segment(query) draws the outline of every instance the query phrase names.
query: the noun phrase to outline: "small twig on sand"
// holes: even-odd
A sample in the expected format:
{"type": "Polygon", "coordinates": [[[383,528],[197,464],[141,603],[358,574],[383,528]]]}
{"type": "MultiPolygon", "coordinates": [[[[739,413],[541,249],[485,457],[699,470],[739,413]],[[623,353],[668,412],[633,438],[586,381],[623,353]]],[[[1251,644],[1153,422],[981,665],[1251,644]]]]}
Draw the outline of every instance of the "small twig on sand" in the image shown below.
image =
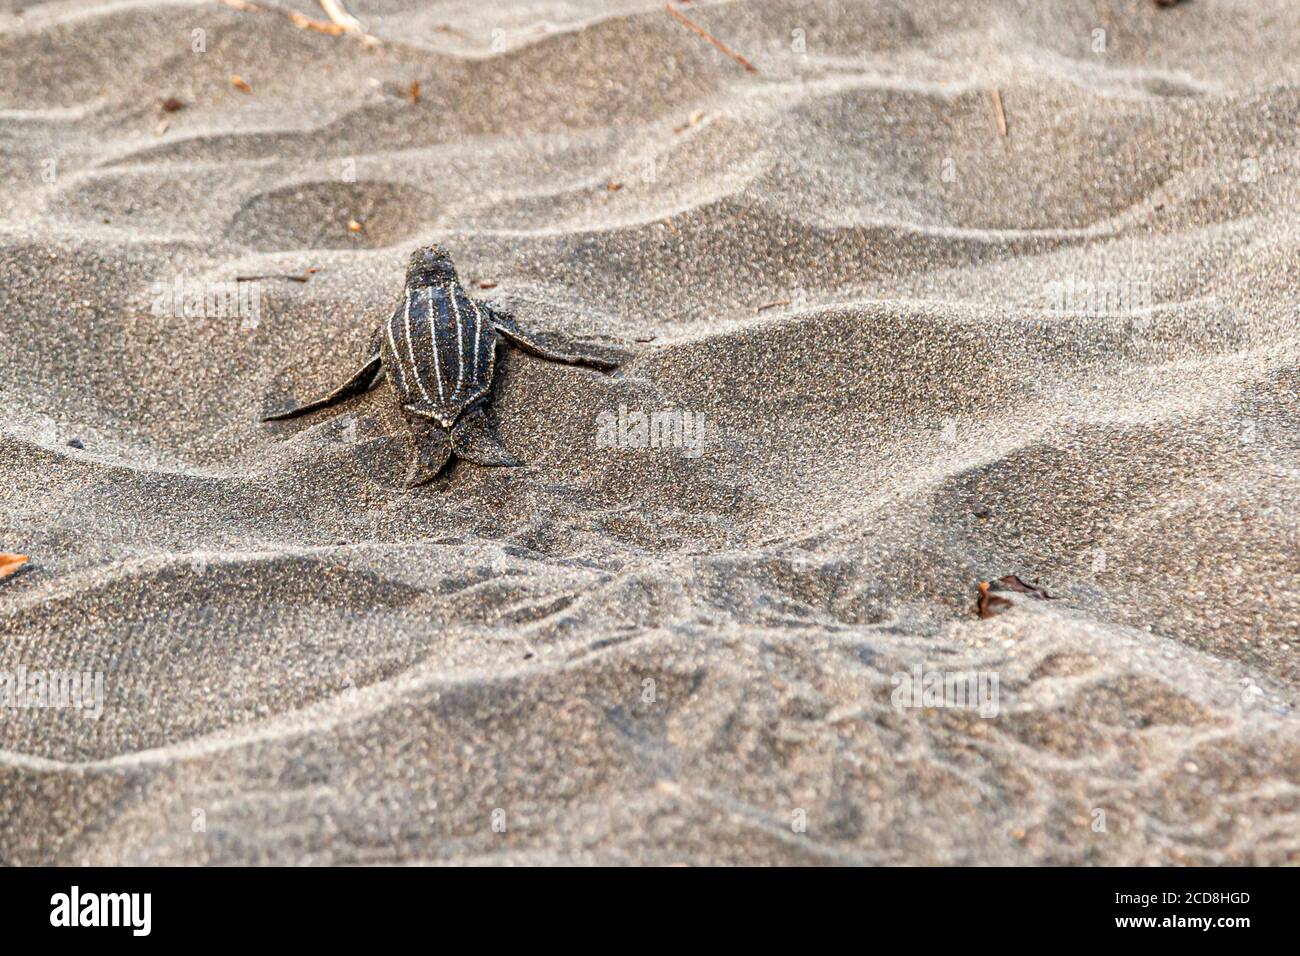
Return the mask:
{"type": "Polygon", "coordinates": [[[334,22],[318,20],[307,17],[295,11],[288,11],[288,15],[292,23],[300,29],[308,29],[332,36],[339,36],[346,31],[343,26],[334,22]]]}
{"type": "Polygon", "coordinates": [[[749,72],[758,72],[756,67],[749,61],[738,53],[731,49],[700,26],[670,6],[666,4],[665,9],[675,18],[709,42],[717,49],[737,62],[749,72]]]}
{"type": "Polygon", "coordinates": [[[999,130],[1001,136],[1005,138],[1008,133],[1006,119],[999,90],[995,88],[992,92],[992,98],[999,130]]]}
{"type": "Polygon", "coordinates": [[[331,20],[346,32],[361,33],[365,32],[362,24],[345,10],[339,0],[319,0],[320,6],[331,20]]]}
{"type": "Polygon", "coordinates": [[[289,281],[301,283],[305,283],[309,281],[311,275],[319,271],[316,267],[306,269],[302,275],[280,274],[252,275],[236,276],[234,281],[238,282],[279,279],[289,281]]]}
{"type": "MultiPolygon", "coordinates": [[[[328,16],[330,20],[316,20],[297,11],[269,8],[272,12],[284,14],[296,27],[336,37],[348,33],[357,34],[364,45],[373,47],[379,45],[382,41],[366,33],[362,24],[348,13],[341,4],[340,0],[319,0],[321,7],[328,16]]],[[[262,9],[247,0],[217,0],[222,4],[242,12],[262,12],[262,9]]]]}
{"type": "Polygon", "coordinates": [[[783,299],[779,300],[775,300],[758,306],[757,312],[760,313],[772,308],[787,306],[791,304],[791,300],[787,299],[783,299]]]}

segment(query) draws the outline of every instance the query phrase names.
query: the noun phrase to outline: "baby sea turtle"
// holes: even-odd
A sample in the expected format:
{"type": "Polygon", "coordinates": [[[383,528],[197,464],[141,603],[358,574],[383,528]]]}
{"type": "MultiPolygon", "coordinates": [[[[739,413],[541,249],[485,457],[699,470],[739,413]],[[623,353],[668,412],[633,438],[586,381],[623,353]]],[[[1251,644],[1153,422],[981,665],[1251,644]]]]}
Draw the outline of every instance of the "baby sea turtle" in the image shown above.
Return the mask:
{"type": "Polygon", "coordinates": [[[320,399],[286,411],[265,416],[263,421],[288,419],[333,405],[372,388],[387,370],[400,405],[414,433],[416,450],[406,487],[422,485],[437,476],[453,456],[484,466],[516,466],[522,464],[499,440],[486,411],[495,372],[497,343],[502,339],[529,354],[553,362],[585,366],[606,372],[616,369],[618,363],[592,356],[557,351],[537,342],[518,327],[509,313],[469,297],[460,284],[450,255],[438,245],[419,248],[410,256],[403,295],[391,317],[374,329],[364,365],[344,383],[320,399]]]}

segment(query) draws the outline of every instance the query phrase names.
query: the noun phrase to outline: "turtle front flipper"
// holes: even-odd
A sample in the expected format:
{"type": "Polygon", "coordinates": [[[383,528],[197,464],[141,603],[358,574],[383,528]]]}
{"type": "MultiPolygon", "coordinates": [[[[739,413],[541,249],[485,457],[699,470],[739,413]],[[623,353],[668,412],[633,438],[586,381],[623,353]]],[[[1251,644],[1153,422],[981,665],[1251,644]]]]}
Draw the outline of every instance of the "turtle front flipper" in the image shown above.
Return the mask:
{"type": "Polygon", "coordinates": [[[494,327],[507,341],[529,354],[548,361],[564,364],[588,367],[604,372],[612,372],[620,366],[618,362],[592,355],[585,355],[573,350],[560,350],[546,346],[519,328],[512,318],[494,309],[491,312],[494,327]]]}
{"type": "Polygon", "coordinates": [[[481,466],[515,467],[524,464],[501,443],[486,412],[480,404],[462,415],[451,431],[451,448],[458,457],[481,466]]]}
{"type": "Polygon", "coordinates": [[[380,330],[377,328],[371,339],[367,362],[340,386],[321,398],[288,410],[263,416],[263,422],[293,418],[330,406],[346,399],[366,392],[377,383],[382,367],[380,351],[380,330]]]}
{"type": "Polygon", "coordinates": [[[415,435],[415,453],[404,485],[409,489],[426,484],[438,476],[446,466],[452,455],[452,447],[451,440],[447,432],[431,425],[417,428],[415,435]]]}

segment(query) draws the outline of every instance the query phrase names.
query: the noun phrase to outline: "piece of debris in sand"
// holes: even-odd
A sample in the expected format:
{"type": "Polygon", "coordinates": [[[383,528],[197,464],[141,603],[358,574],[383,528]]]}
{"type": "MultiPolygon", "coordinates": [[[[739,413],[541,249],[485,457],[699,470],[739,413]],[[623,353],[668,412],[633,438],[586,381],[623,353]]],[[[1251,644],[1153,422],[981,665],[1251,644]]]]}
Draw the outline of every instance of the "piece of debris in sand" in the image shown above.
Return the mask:
{"type": "Polygon", "coordinates": [[[692,112],[685,123],[674,128],[673,133],[680,133],[699,124],[706,114],[703,110],[697,110],[692,112]]]}
{"type": "Polygon", "coordinates": [[[354,33],[365,33],[364,29],[361,23],[344,9],[339,0],[319,0],[320,5],[329,18],[344,31],[354,33]]]}
{"type": "Polygon", "coordinates": [[[353,233],[359,233],[362,231],[363,227],[362,223],[354,219],[350,219],[347,224],[348,230],[353,233]]]}
{"type": "Polygon", "coordinates": [[[29,559],[26,555],[7,553],[0,553],[0,579],[6,578],[14,574],[21,568],[28,563],[29,559]]]}
{"type": "Polygon", "coordinates": [[[473,42],[475,39],[472,35],[447,23],[441,23],[434,26],[435,32],[443,33],[449,35],[455,36],[461,39],[473,42]]]}
{"type": "Polygon", "coordinates": [[[1040,587],[1026,583],[1016,575],[1006,575],[992,582],[981,581],[977,584],[979,594],[975,608],[976,612],[982,620],[995,616],[1013,606],[1013,601],[999,596],[994,592],[1010,592],[1026,594],[1038,600],[1051,600],[1055,598],[1040,587]]]}
{"type": "Polygon", "coordinates": [[[978,615],[981,619],[986,619],[994,616],[1014,606],[1010,600],[991,594],[989,582],[978,582],[979,595],[975,608],[978,615]]]}
{"type": "Polygon", "coordinates": [[[229,81],[231,86],[240,91],[246,93],[252,93],[252,86],[241,76],[237,74],[231,74],[229,81]]]}
{"type": "Polygon", "coordinates": [[[702,27],[676,10],[670,5],[665,4],[665,8],[671,15],[690,29],[706,40],[721,52],[733,59],[749,72],[759,72],[752,63],[712,35],[702,27]]]}
{"type": "Polygon", "coordinates": [[[309,267],[301,275],[287,274],[274,274],[242,275],[234,277],[236,282],[267,280],[282,280],[303,283],[308,282],[311,276],[319,271],[319,267],[309,267]]]}
{"type": "Polygon", "coordinates": [[[295,11],[287,11],[289,18],[294,25],[300,29],[306,29],[332,36],[341,36],[346,30],[341,24],[325,20],[313,19],[295,11]]]}
{"type": "Polygon", "coordinates": [[[999,89],[994,89],[991,94],[998,126],[1001,137],[1005,138],[1008,134],[1007,123],[999,89]]]}
{"type": "Polygon", "coordinates": [[[994,590],[1004,590],[1028,594],[1039,599],[1054,599],[1052,595],[1035,585],[1028,584],[1015,575],[1006,575],[991,584],[994,590]]]}
{"type": "Polygon", "coordinates": [[[184,109],[186,105],[182,100],[176,97],[169,97],[161,101],[160,107],[163,112],[175,112],[184,109]]]}

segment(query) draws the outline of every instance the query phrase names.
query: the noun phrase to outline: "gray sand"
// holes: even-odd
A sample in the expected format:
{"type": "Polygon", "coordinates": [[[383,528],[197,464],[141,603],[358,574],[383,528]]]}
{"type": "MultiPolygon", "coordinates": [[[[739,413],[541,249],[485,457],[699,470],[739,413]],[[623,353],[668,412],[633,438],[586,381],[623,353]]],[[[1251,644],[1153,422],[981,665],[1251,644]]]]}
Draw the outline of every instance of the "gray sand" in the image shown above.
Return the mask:
{"type": "Polygon", "coordinates": [[[1140,2],[691,3],[685,10],[758,67],[751,74],[650,2],[582,3],[351,3],[379,45],[298,29],[272,4],[255,14],[208,2],[0,2],[0,551],[31,555],[29,567],[0,583],[0,674],[100,674],[102,714],[33,706],[0,708],[0,863],[834,863],[1271,864],[1300,862],[1300,57],[1300,7],[1291,0],[1200,0],[1167,10],[1140,2]],[[506,354],[495,400],[503,439],[529,466],[494,471],[460,464],[427,489],[401,488],[409,448],[387,386],[307,420],[260,425],[262,411],[340,382],[397,296],[409,250],[435,240],[452,249],[467,285],[514,309],[522,324],[624,351],[616,378],[506,354]],[[608,447],[598,429],[620,407],[704,416],[702,447],[608,447]],[[312,269],[309,282],[257,281],[257,314],[154,314],[163,292],[312,269]],[[996,677],[996,707],[898,705],[900,677],[918,669],[996,677]],[[1012,573],[1047,588],[1054,601],[1013,593],[1004,614],[976,617],[977,583],[1012,573]]]}

